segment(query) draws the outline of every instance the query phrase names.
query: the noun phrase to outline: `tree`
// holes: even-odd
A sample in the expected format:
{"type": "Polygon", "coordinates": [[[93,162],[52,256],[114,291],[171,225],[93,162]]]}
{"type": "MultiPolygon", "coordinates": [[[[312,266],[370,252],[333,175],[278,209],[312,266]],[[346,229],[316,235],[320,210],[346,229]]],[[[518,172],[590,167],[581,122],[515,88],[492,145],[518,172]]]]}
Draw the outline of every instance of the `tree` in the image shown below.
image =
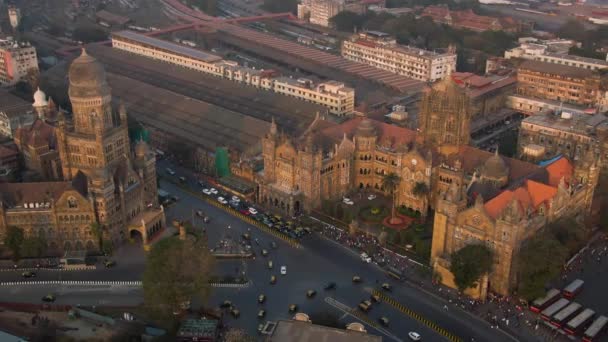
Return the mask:
{"type": "Polygon", "coordinates": [[[210,293],[209,281],[214,261],[207,246],[205,237],[188,235],[183,241],[176,237],[167,238],[154,245],[148,256],[145,270],[143,276],[144,305],[149,308],[151,314],[170,324],[174,322],[172,314],[181,311],[184,304],[195,298],[205,303],[210,293]]]}
{"type": "Polygon", "coordinates": [[[8,226],[4,239],[4,243],[11,251],[13,255],[13,260],[15,261],[19,260],[21,255],[20,253],[22,244],[24,240],[24,233],[22,229],[18,227],[14,226],[8,226]]]}
{"type": "Polygon", "coordinates": [[[390,222],[396,222],[396,200],[395,196],[396,194],[396,190],[401,180],[400,176],[393,172],[384,175],[382,179],[382,187],[392,195],[391,216],[390,222]]]}
{"type": "Polygon", "coordinates": [[[423,182],[416,182],[412,190],[412,192],[415,196],[420,197],[424,196],[429,193],[429,188],[427,184],[423,182]]]}
{"type": "Polygon", "coordinates": [[[532,300],[543,295],[546,284],[560,274],[563,264],[567,257],[568,253],[567,249],[561,245],[559,241],[547,234],[539,235],[524,243],[520,250],[517,261],[518,265],[518,294],[528,300],[532,300]]]}
{"type": "Polygon", "coordinates": [[[483,274],[490,272],[493,262],[493,252],[486,246],[482,244],[470,244],[451,254],[451,263],[450,270],[454,276],[456,284],[461,291],[473,287],[483,274]]]}
{"type": "Polygon", "coordinates": [[[365,21],[363,16],[353,12],[349,11],[342,11],[335,16],[329,19],[330,24],[339,31],[352,32],[356,29],[361,29],[365,21]]]}
{"type": "Polygon", "coordinates": [[[43,256],[46,251],[46,242],[44,238],[40,237],[32,237],[28,238],[25,238],[22,243],[20,249],[20,255],[27,257],[39,257],[43,256]]]}
{"type": "Polygon", "coordinates": [[[567,39],[572,39],[577,41],[581,41],[585,40],[587,35],[587,31],[581,21],[575,19],[571,19],[562,25],[558,30],[557,35],[562,38],[567,39]]]}
{"type": "Polygon", "coordinates": [[[256,340],[255,338],[245,333],[245,331],[241,329],[231,328],[231,329],[227,331],[224,337],[224,341],[227,342],[255,342],[256,340]]]}

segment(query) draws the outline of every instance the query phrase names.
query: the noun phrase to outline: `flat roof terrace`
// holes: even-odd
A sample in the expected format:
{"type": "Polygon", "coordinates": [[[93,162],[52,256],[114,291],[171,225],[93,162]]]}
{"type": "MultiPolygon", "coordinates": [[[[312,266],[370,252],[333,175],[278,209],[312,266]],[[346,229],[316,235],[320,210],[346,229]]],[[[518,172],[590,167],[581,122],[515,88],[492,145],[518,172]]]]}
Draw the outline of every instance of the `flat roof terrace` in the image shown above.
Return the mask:
{"type": "Polygon", "coordinates": [[[112,40],[117,39],[129,42],[140,44],[149,48],[151,48],[193,59],[208,63],[218,62],[223,59],[219,56],[215,55],[179,44],[164,40],[148,36],[127,30],[112,33],[112,40]]]}

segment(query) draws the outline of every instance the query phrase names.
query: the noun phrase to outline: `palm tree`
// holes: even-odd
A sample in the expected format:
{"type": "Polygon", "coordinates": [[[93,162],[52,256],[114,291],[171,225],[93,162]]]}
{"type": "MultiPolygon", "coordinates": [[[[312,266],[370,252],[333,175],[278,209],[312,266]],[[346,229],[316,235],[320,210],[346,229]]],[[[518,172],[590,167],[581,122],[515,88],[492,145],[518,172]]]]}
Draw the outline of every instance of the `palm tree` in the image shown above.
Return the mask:
{"type": "Polygon", "coordinates": [[[392,198],[391,218],[390,221],[392,223],[398,223],[398,220],[396,216],[396,199],[395,201],[396,190],[401,180],[400,176],[393,172],[383,175],[382,186],[386,191],[390,191],[392,198]]]}
{"type": "Polygon", "coordinates": [[[103,249],[103,231],[102,227],[99,223],[95,222],[94,222],[90,224],[90,229],[93,234],[97,239],[98,246],[100,253],[103,249]]]}
{"type": "Polygon", "coordinates": [[[429,189],[426,183],[422,182],[416,182],[412,190],[412,192],[415,196],[420,197],[425,195],[428,194],[429,190],[429,189]]]}

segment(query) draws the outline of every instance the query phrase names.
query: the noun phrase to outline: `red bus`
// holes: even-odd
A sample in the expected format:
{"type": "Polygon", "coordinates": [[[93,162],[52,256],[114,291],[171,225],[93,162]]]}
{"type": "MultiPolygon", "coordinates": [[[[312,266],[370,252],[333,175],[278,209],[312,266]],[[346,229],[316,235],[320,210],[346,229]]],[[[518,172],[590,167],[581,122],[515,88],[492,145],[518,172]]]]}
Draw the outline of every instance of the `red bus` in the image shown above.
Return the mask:
{"type": "Polygon", "coordinates": [[[567,286],[563,291],[563,293],[564,297],[572,299],[573,298],[582,290],[584,284],[584,280],[576,279],[567,286]]]}
{"type": "Polygon", "coordinates": [[[567,306],[552,317],[551,322],[555,327],[560,328],[578,313],[582,307],[582,306],[574,301],[567,306]]]}
{"type": "Polygon", "coordinates": [[[560,291],[556,289],[550,289],[544,297],[539,298],[533,301],[531,307],[530,305],[530,310],[537,313],[543,310],[547,307],[552,304],[558,299],[560,295],[560,291]]]}
{"type": "Polygon", "coordinates": [[[570,335],[575,335],[582,331],[583,329],[587,327],[594,317],[596,313],[592,310],[587,308],[581,312],[569,321],[565,326],[564,330],[570,335]]]}
{"type": "Polygon", "coordinates": [[[599,341],[599,339],[605,330],[608,325],[608,317],[604,316],[599,316],[584,333],[582,340],[586,342],[599,341]]]}
{"type": "Polygon", "coordinates": [[[550,321],[551,317],[564,308],[571,302],[565,298],[561,298],[541,312],[541,315],[542,319],[546,321],[550,321]]]}

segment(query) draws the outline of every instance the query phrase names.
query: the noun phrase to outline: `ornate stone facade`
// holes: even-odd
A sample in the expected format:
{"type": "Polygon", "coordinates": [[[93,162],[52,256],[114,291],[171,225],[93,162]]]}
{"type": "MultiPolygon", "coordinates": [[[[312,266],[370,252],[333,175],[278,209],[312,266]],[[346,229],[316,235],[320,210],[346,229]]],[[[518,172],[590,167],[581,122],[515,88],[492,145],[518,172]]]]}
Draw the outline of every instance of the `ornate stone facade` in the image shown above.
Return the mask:
{"type": "Polygon", "coordinates": [[[60,111],[55,130],[57,149],[59,153],[63,182],[47,183],[22,183],[8,184],[6,191],[2,191],[2,223],[0,227],[0,236],[10,224],[20,227],[29,235],[38,235],[44,233],[50,247],[66,250],[87,248],[94,249],[96,244],[91,245],[91,223],[99,223],[105,238],[117,244],[128,238],[132,231],[138,231],[146,244],[150,235],[163,228],[165,224],[163,208],[157,205],[155,158],[143,141],[138,142],[132,152],[128,135],[126,109],[122,105],[118,111],[113,110],[111,103],[111,92],[107,83],[103,67],[83,50],[82,55],[73,61],[69,71],[69,95],[73,111],[71,120],[66,119],[60,111]]]}

